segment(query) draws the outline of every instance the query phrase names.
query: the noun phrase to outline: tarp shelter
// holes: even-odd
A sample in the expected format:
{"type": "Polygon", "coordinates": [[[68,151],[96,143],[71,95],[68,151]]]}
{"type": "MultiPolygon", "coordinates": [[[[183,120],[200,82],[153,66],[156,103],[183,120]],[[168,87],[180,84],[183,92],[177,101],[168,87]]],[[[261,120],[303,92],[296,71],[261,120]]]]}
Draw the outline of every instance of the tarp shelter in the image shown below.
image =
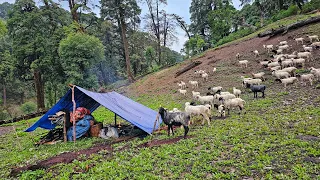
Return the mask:
{"type": "MultiPolygon", "coordinates": [[[[89,91],[75,85],[74,92],[74,98],[76,103],[76,107],[84,107],[88,109],[92,112],[98,108],[101,105],[113,112],[117,115],[148,133],[151,134],[153,130],[155,121],[157,116],[158,112],[155,111],[126,97],[116,92],[100,93],[89,91]]],[[[35,131],[34,130],[39,127],[46,129],[52,129],[56,127],[48,118],[49,115],[53,115],[57,112],[63,109],[69,109],[71,112],[73,108],[72,97],[72,90],[70,89],[50,110],[35,123],[32,126],[25,130],[27,132],[35,131]]],[[[159,125],[162,121],[159,115],[159,122],[157,122],[155,130],[159,128],[159,125]]]]}

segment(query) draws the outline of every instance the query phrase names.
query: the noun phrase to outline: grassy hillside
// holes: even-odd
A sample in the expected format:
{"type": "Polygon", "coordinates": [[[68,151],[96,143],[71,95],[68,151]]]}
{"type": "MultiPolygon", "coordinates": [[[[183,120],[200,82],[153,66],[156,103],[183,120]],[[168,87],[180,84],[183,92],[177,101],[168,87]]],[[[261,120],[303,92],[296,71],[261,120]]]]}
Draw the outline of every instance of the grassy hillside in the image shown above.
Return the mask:
{"type": "MultiPolygon", "coordinates": [[[[262,48],[262,44],[276,44],[281,40],[287,40],[292,47],[290,51],[301,50],[301,45],[295,45],[293,37],[308,34],[320,34],[320,23],[291,32],[284,36],[272,38],[256,38],[215,50],[209,51],[196,60],[202,61],[201,65],[175,78],[174,77],[175,72],[184,67],[185,63],[146,76],[128,87],[121,88],[117,91],[124,92],[133,99],[155,110],[161,105],[170,109],[174,107],[184,110],[184,103],[191,100],[191,87],[187,88],[188,93],[186,97],[177,93],[177,81],[199,80],[200,84],[198,91],[205,95],[209,86],[222,85],[226,91],[231,91],[232,87],[240,88],[244,94],[240,97],[246,101],[245,109],[246,113],[239,116],[234,109],[226,119],[218,118],[216,111],[212,111],[213,119],[210,126],[201,124],[201,119],[196,117],[196,123],[190,126],[189,139],[183,139],[174,144],[169,144],[156,147],[141,147],[140,145],[153,140],[161,140],[174,138],[172,136],[168,137],[166,131],[161,131],[153,136],[112,145],[113,152],[102,151],[89,157],[83,157],[68,164],[60,164],[45,170],[27,171],[19,175],[18,179],[51,179],[103,179],[107,178],[118,179],[205,179],[262,179],[320,179],[320,173],[320,108],[320,94],[317,81],[312,85],[303,86],[299,83],[284,88],[282,84],[277,83],[271,73],[259,66],[259,60],[269,57],[262,48]],[[249,76],[251,72],[260,72],[265,71],[267,80],[263,83],[267,86],[266,98],[253,99],[253,94],[247,89],[241,88],[240,75],[249,76]],[[203,69],[210,73],[213,67],[217,67],[217,72],[211,73],[208,83],[194,76],[193,70],[203,69]],[[250,62],[248,68],[244,69],[238,66],[234,55],[239,52],[243,58],[250,62]],[[261,54],[261,58],[254,58],[251,50],[258,49],[261,54]]],[[[12,167],[34,163],[67,151],[74,151],[90,147],[105,140],[96,138],[84,139],[75,143],[60,143],[56,145],[44,145],[36,147],[32,144],[39,140],[39,136],[45,134],[44,130],[38,129],[33,133],[26,133],[22,132],[28,125],[26,121],[15,123],[16,130],[0,136],[1,145],[0,150],[1,171],[0,179],[7,179],[12,167]]],[[[108,124],[113,122],[113,114],[100,107],[94,114],[98,120],[108,124]]],[[[314,51],[315,60],[307,63],[305,68],[300,68],[297,72],[308,72],[307,68],[313,66],[320,69],[319,49],[314,51]]],[[[177,127],[175,137],[182,136],[184,131],[177,127]]],[[[37,119],[27,120],[30,125],[37,119]]]]}

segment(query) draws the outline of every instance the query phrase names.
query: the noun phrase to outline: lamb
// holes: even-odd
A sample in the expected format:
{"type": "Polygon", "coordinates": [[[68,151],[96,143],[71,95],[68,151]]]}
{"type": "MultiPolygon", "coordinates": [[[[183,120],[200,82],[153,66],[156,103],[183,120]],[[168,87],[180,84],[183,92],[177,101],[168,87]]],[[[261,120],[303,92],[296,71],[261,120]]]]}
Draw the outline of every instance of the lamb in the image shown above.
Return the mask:
{"type": "Polygon", "coordinates": [[[224,89],[220,86],[216,86],[218,87],[211,87],[213,88],[209,87],[208,90],[212,90],[210,91],[214,93],[214,94],[218,92],[218,91],[222,91],[224,89]]]}
{"type": "Polygon", "coordinates": [[[239,98],[241,93],[241,90],[237,89],[234,87],[233,88],[233,94],[237,97],[239,98]]]}
{"type": "Polygon", "coordinates": [[[210,125],[210,121],[209,117],[211,114],[211,108],[210,110],[207,106],[201,105],[192,106],[189,102],[186,102],[185,105],[185,112],[189,114],[190,115],[202,115],[204,119],[202,123],[203,124],[204,124],[204,120],[206,119],[208,123],[208,125],[210,125]]]}
{"type": "Polygon", "coordinates": [[[214,99],[219,100],[221,99],[219,98],[223,98],[225,100],[237,98],[236,97],[234,94],[226,94],[222,95],[216,94],[214,97],[214,99]]]}
{"type": "Polygon", "coordinates": [[[311,44],[311,47],[314,47],[315,49],[319,47],[320,47],[320,42],[315,42],[311,44]]]}
{"type": "Polygon", "coordinates": [[[228,111],[228,115],[230,115],[230,109],[233,107],[239,107],[240,111],[239,114],[241,114],[241,112],[244,108],[244,105],[245,101],[243,99],[239,98],[230,99],[226,100],[222,98],[218,99],[223,102],[225,109],[229,110],[228,111]]]}
{"type": "Polygon", "coordinates": [[[251,85],[250,88],[251,90],[254,94],[254,98],[259,98],[257,96],[258,92],[261,92],[262,93],[262,97],[265,98],[265,93],[264,92],[266,88],[266,86],[264,85],[251,85]]]}
{"type": "Polygon", "coordinates": [[[239,61],[240,66],[245,66],[247,69],[248,60],[241,60],[243,61],[239,61]]]}
{"type": "Polygon", "coordinates": [[[196,96],[201,94],[199,93],[201,92],[198,92],[192,91],[192,95],[193,99],[196,99],[196,96]]]}
{"type": "Polygon", "coordinates": [[[214,73],[218,70],[216,68],[213,68],[212,72],[214,73]]]}
{"type": "Polygon", "coordinates": [[[295,70],[297,70],[297,68],[295,67],[286,67],[288,68],[284,68],[278,71],[282,71],[290,73],[292,76],[295,76],[295,70]]]}
{"type": "Polygon", "coordinates": [[[185,131],[184,133],[184,137],[185,139],[189,130],[189,127],[188,127],[190,120],[190,115],[186,114],[188,113],[180,112],[171,112],[173,113],[167,112],[167,110],[162,107],[159,108],[159,113],[163,121],[168,127],[168,136],[170,136],[170,128],[174,136],[173,127],[174,126],[179,126],[183,125],[185,131]]]}
{"type": "Polygon", "coordinates": [[[316,40],[319,41],[319,39],[318,35],[313,35],[311,36],[307,35],[307,36],[310,40],[312,44],[314,38],[316,40]]]}
{"type": "Polygon", "coordinates": [[[289,43],[286,41],[280,41],[279,44],[282,45],[287,45],[289,43]]]}
{"type": "Polygon", "coordinates": [[[305,45],[303,45],[303,48],[305,52],[312,52],[313,51],[313,47],[308,47],[305,45]]]}
{"type": "Polygon", "coordinates": [[[313,74],[314,74],[315,77],[317,77],[318,82],[320,78],[320,69],[317,69],[313,67],[310,68],[311,71],[309,71],[313,74]]]}
{"type": "Polygon", "coordinates": [[[240,53],[237,53],[236,55],[236,59],[238,59],[239,61],[240,57],[240,53]]]}
{"type": "Polygon", "coordinates": [[[304,38],[296,38],[295,40],[297,44],[300,42],[303,44],[304,38]]]}
{"type": "Polygon", "coordinates": [[[189,83],[193,86],[191,87],[194,88],[198,87],[198,82],[196,81],[191,81],[190,79],[189,83]]]}
{"type": "Polygon", "coordinates": [[[224,105],[222,104],[218,106],[218,111],[221,117],[225,117],[225,109],[226,109],[224,105]]]}
{"type": "Polygon", "coordinates": [[[308,81],[309,81],[311,86],[312,86],[312,83],[314,76],[313,74],[305,74],[301,75],[297,75],[297,76],[301,82],[304,82],[305,87],[307,83],[305,82],[308,81]]]}
{"type": "Polygon", "coordinates": [[[208,74],[206,73],[204,73],[201,75],[205,82],[206,81],[208,80],[208,74]]]}
{"type": "Polygon", "coordinates": [[[200,103],[204,104],[208,103],[212,105],[213,105],[213,96],[212,95],[206,96],[204,96],[196,95],[196,101],[197,99],[200,103]]]}
{"type": "Polygon", "coordinates": [[[187,92],[187,90],[185,90],[179,89],[178,91],[185,96],[187,92]]]}
{"type": "Polygon", "coordinates": [[[263,47],[268,51],[266,52],[271,53],[269,52],[273,50],[273,45],[263,45],[263,47]]]}
{"type": "Polygon", "coordinates": [[[284,78],[282,77],[289,78],[290,76],[290,74],[288,72],[282,71],[273,71],[272,74],[273,75],[278,79],[284,78]]]}
{"type": "Polygon", "coordinates": [[[299,52],[298,54],[297,52],[297,57],[300,58],[307,58],[308,62],[309,62],[311,58],[312,61],[313,57],[311,53],[312,52],[299,52]]]}
{"type": "Polygon", "coordinates": [[[285,85],[284,86],[286,89],[286,86],[289,84],[293,84],[296,80],[297,82],[297,78],[295,77],[289,77],[291,78],[280,79],[280,82],[285,85]]]}
{"type": "Polygon", "coordinates": [[[259,79],[260,79],[264,81],[266,79],[264,77],[265,73],[264,72],[260,72],[255,74],[253,73],[250,74],[254,77],[252,78],[259,79]]]}
{"type": "Polygon", "coordinates": [[[255,56],[256,57],[260,56],[258,50],[254,50],[253,52],[255,56]]]}
{"type": "Polygon", "coordinates": [[[185,89],[186,87],[185,83],[182,81],[180,82],[182,83],[177,83],[177,85],[178,85],[180,89],[185,89]]]}
{"type": "Polygon", "coordinates": [[[293,66],[293,61],[290,59],[288,59],[284,61],[280,61],[282,62],[280,63],[283,69],[284,68],[293,66]]]}

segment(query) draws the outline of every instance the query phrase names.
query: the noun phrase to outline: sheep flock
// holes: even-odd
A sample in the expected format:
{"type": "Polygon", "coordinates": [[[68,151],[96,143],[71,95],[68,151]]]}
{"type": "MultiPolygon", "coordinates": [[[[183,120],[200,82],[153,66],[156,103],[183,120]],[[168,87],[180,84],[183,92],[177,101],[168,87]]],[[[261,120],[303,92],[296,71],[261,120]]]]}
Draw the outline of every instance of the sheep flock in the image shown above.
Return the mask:
{"type": "MultiPolygon", "coordinates": [[[[320,67],[314,67],[308,66],[310,62],[315,61],[314,52],[319,51],[320,46],[319,37],[316,35],[308,35],[305,37],[294,37],[292,43],[300,48],[293,49],[293,44],[289,44],[288,41],[280,41],[276,44],[264,44],[260,47],[264,49],[260,52],[252,48],[250,56],[253,60],[245,59],[246,56],[240,52],[236,52],[236,56],[232,59],[238,67],[244,71],[250,66],[259,66],[260,72],[251,72],[237,78],[238,87],[223,87],[223,84],[209,84],[208,79],[212,78],[219,71],[219,67],[211,67],[205,70],[201,69],[194,70],[192,77],[178,82],[177,92],[186,97],[187,94],[191,94],[192,99],[184,103],[184,112],[175,108],[168,113],[182,112],[186,114],[185,117],[190,118],[189,125],[193,123],[194,116],[201,116],[203,120],[202,125],[206,121],[209,126],[211,120],[215,117],[226,117],[226,110],[230,116],[230,110],[240,109],[238,114],[245,113],[246,100],[241,99],[241,95],[250,91],[254,93],[253,98],[258,99],[258,92],[262,93],[259,97],[263,98],[268,95],[265,91],[269,88],[263,83],[267,80],[266,74],[272,75],[274,81],[267,81],[274,83],[281,83],[284,90],[286,90],[293,84],[304,86],[313,86],[315,80],[319,81],[320,73],[320,67]],[[261,58],[265,54],[266,59],[261,58]],[[208,92],[205,94],[200,94],[205,91],[208,92]]],[[[173,114],[171,118],[175,118],[173,114]]],[[[225,68],[232,68],[230,67],[222,67],[225,68]]],[[[188,125],[184,124],[185,128],[188,125]]]]}

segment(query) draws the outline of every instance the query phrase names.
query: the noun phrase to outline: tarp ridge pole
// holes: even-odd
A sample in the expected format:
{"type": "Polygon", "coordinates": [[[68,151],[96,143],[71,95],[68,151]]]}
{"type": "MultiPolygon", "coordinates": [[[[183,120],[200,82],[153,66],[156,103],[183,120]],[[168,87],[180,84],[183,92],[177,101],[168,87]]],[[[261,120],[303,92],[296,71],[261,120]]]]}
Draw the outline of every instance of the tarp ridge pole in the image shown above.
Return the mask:
{"type": "Polygon", "coordinates": [[[76,128],[75,124],[76,124],[75,120],[75,116],[76,104],[74,97],[74,93],[75,85],[71,85],[72,87],[72,95],[73,109],[72,118],[71,116],[73,123],[73,140],[75,144],[76,141],[76,128]]]}

